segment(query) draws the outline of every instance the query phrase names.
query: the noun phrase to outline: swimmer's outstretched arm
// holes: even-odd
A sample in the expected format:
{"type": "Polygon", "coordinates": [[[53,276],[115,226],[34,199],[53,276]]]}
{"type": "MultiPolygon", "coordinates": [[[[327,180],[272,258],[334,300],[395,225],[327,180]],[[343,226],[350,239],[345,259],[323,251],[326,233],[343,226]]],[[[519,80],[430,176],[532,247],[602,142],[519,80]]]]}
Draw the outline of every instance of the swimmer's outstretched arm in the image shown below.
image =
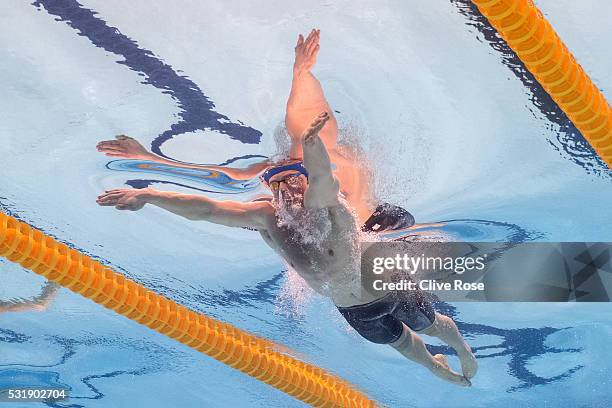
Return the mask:
{"type": "Polygon", "coordinates": [[[189,164],[167,159],[150,152],[135,139],[125,135],[118,135],[115,140],[107,140],[99,142],[96,147],[98,151],[108,156],[130,159],[154,161],[160,163],[167,164],[172,166],[184,168],[199,169],[211,171],[219,171],[236,180],[243,180],[252,179],[272,164],[268,159],[252,164],[245,168],[235,168],[224,166],[189,164]]]}
{"type": "Polygon", "coordinates": [[[17,302],[10,302],[0,301],[0,312],[11,312],[34,311],[45,311],[55,297],[60,287],[60,286],[50,281],[48,281],[43,288],[40,294],[30,300],[25,300],[17,302]]]}
{"type": "Polygon", "coordinates": [[[339,183],[333,176],[331,164],[328,152],[324,144],[319,136],[319,132],[330,118],[330,115],[326,112],[322,112],[311,124],[309,128],[303,133],[302,140],[302,145],[304,156],[304,165],[308,172],[308,187],[305,193],[304,200],[305,207],[310,208],[324,208],[337,206],[340,204],[338,195],[339,193],[339,183]]]}
{"type": "Polygon", "coordinates": [[[212,199],[202,196],[154,190],[150,188],[143,189],[119,189],[107,191],[97,198],[97,203],[102,206],[113,206],[120,210],[129,210],[134,211],[139,210],[147,204],[151,204],[191,220],[201,220],[232,227],[246,227],[259,230],[264,229],[267,216],[274,216],[274,209],[269,202],[263,201],[250,202],[222,201],[212,199]]]}

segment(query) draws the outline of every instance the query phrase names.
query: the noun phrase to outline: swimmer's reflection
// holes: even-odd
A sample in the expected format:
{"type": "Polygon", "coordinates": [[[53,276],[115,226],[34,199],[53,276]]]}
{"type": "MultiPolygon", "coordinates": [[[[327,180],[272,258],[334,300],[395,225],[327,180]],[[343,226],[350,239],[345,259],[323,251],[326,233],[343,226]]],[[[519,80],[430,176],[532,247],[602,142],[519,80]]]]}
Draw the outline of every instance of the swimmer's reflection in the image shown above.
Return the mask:
{"type": "Polygon", "coordinates": [[[56,296],[60,286],[50,281],[48,281],[43,287],[39,295],[29,299],[22,299],[7,301],[0,301],[0,312],[13,312],[36,311],[43,311],[47,309],[56,296]]]}

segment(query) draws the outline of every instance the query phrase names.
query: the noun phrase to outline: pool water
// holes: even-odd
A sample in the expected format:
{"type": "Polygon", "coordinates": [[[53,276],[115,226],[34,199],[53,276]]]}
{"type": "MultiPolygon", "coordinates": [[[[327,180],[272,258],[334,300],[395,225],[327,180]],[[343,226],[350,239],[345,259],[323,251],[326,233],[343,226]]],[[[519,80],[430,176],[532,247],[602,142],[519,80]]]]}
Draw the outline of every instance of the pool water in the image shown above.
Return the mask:
{"type": "MultiPolygon", "coordinates": [[[[275,154],[290,82],[294,43],[297,33],[320,27],[322,46],[315,71],[342,127],[342,137],[361,146],[373,167],[376,191],[380,198],[411,210],[419,223],[443,222],[434,232],[472,241],[610,241],[612,175],[567,120],[492,33],[467,1],[425,2],[357,2],[197,1],[165,2],[104,0],[5,0],[0,7],[0,112],[0,203],[1,209],[70,244],[177,302],[288,346],[298,358],[310,361],[349,380],[374,399],[388,407],[609,407],[612,358],[605,353],[612,330],[611,306],[607,303],[439,303],[438,310],[453,317],[478,357],[480,370],[469,390],[441,382],[388,347],[367,343],[346,324],[331,302],[311,292],[253,232],[187,221],[152,207],[133,214],[96,206],[95,197],[106,189],[133,186],[205,194],[214,198],[248,200],[266,193],[256,181],[238,182],[217,175],[128,160],[112,160],[95,151],[96,143],[125,132],[160,155],[185,162],[244,165],[275,154]]],[[[303,405],[278,391],[68,291],[62,289],[46,312],[0,313],[0,386],[40,385],[70,387],[71,401],[48,405],[60,407],[207,406],[282,407],[303,405]]],[[[610,98],[612,57],[605,46],[612,33],[612,5],[603,1],[540,0],[536,2],[601,91],[610,98]]],[[[45,280],[0,259],[0,301],[36,297],[45,280]]],[[[432,340],[431,351],[450,354],[451,365],[459,367],[451,351],[432,340]]]]}

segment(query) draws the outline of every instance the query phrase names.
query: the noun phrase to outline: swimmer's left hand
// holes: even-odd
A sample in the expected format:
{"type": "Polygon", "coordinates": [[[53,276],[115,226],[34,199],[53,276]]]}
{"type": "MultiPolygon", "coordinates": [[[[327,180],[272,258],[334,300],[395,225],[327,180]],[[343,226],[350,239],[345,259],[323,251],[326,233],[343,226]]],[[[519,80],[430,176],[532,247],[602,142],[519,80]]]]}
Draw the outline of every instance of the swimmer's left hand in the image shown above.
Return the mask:
{"type": "Polygon", "coordinates": [[[118,135],[115,140],[107,140],[99,142],[96,147],[98,151],[108,156],[115,157],[119,157],[129,159],[150,160],[154,155],[148,151],[135,139],[125,135],[118,135]]]}
{"type": "Polygon", "coordinates": [[[148,189],[115,189],[106,191],[98,197],[96,201],[100,206],[115,206],[116,209],[121,210],[125,210],[136,211],[142,209],[146,203],[146,199],[145,199],[148,189]]]}

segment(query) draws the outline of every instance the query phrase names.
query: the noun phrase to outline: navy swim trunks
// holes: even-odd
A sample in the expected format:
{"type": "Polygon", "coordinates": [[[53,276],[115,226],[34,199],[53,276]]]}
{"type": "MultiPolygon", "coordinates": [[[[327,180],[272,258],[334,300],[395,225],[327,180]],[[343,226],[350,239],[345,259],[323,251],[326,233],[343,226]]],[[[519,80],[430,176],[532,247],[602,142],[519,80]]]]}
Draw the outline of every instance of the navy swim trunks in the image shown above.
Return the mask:
{"type": "Polygon", "coordinates": [[[424,297],[423,291],[410,291],[392,292],[381,298],[366,304],[347,307],[338,307],[339,311],[351,326],[363,337],[372,343],[387,344],[397,341],[403,333],[403,323],[414,331],[420,331],[428,328],[435,322],[435,311],[430,301],[424,297]]]}
{"type": "Polygon", "coordinates": [[[381,232],[387,230],[395,230],[409,227],[415,224],[415,219],[409,212],[402,208],[388,203],[383,203],[378,206],[374,212],[362,226],[362,231],[367,232],[381,232]]]}

